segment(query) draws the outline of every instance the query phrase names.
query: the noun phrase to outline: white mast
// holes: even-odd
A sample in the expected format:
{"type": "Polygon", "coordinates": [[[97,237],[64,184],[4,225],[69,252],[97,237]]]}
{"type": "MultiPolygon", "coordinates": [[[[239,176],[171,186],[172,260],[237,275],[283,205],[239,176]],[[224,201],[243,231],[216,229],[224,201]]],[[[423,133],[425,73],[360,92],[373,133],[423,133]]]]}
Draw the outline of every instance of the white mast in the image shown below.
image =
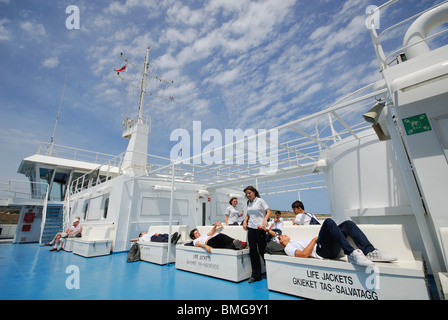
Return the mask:
{"type": "Polygon", "coordinates": [[[65,90],[67,80],[68,76],[68,74],[67,72],[65,79],[64,86],[62,92],[60,103],[56,120],[53,132],[51,139],[50,148],[47,154],[47,155],[51,156],[52,154],[53,147],[54,143],[54,138],[58,122],[62,104],[65,90]]]}
{"type": "Polygon", "coordinates": [[[140,123],[142,122],[143,114],[144,99],[146,82],[146,77],[148,73],[150,47],[148,47],[144,62],[144,68],[142,78],[140,91],[139,106],[139,111],[138,122],[140,123]]]}
{"type": "Polygon", "coordinates": [[[117,75],[124,81],[139,91],[139,108],[138,118],[136,122],[134,120],[126,118],[123,125],[127,125],[123,133],[122,137],[129,139],[127,150],[122,165],[122,171],[128,174],[135,175],[146,172],[147,166],[148,140],[150,131],[149,122],[149,118],[144,116],[144,102],[145,94],[147,94],[172,102],[172,99],[169,99],[153,94],[152,91],[148,92],[146,91],[147,77],[149,77],[168,84],[172,84],[173,82],[167,81],[148,73],[149,69],[149,57],[150,49],[148,46],[144,62],[143,70],[142,71],[121,54],[121,57],[125,60],[126,64],[121,70],[117,70],[117,75]],[[142,77],[140,87],[139,87],[123,78],[120,74],[128,64],[142,73],[142,77]]]}

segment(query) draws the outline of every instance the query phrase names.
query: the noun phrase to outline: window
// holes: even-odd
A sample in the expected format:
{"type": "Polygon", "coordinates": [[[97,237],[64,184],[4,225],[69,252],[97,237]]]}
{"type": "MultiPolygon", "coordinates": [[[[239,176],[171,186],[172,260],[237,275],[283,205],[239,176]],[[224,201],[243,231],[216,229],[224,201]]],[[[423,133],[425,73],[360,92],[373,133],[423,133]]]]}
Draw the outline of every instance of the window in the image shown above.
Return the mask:
{"type": "Polygon", "coordinates": [[[87,218],[87,215],[88,211],[89,203],[87,200],[84,205],[83,216],[83,217],[84,222],[87,218]]]}
{"type": "Polygon", "coordinates": [[[109,202],[109,198],[108,196],[105,200],[104,205],[103,215],[103,219],[106,219],[107,218],[108,210],[109,202]]]}

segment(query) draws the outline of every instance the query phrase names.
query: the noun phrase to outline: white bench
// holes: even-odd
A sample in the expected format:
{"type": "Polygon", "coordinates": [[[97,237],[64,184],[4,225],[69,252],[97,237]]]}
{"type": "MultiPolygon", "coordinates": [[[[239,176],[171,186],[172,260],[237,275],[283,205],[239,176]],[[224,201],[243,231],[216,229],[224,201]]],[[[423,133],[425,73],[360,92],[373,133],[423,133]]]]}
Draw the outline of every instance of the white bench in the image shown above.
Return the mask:
{"type": "MultiPolygon", "coordinates": [[[[252,271],[250,257],[248,248],[240,250],[222,249],[212,248],[212,252],[208,253],[204,248],[184,245],[178,245],[176,249],[176,268],[182,270],[235,282],[240,282],[248,279],[251,275],[252,271]]],[[[224,228],[218,228],[215,234],[223,233],[235,239],[245,242],[247,241],[247,233],[242,226],[224,226],[224,228]]],[[[197,229],[201,235],[207,234],[212,228],[212,226],[199,226],[197,229]]]]}
{"type": "Polygon", "coordinates": [[[115,231],[115,227],[111,225],[91,225],[89,226],[83,226],[83,236],[80,238],[74,238],[73,243],[73,253],[79,255],[86,257],[93,257],[107,255],[111,254],[112,248],[114,235],[115,231]]]}
{"type": "MultiPolygon", "coordinates": [[[[429,299],[429,294],[426,282],[426,278],[422,261],[415,258],[404,229],[402,225],[358,225],[375,247],[397,257],[397,261],[390,263],[380,263],[376,262],[374,267],[361,267],[349,263],[346,256],[342,253],[339,258],[331,260],[326,259],[322,260],[313,258],[301,258],[282,255],[275,255],[265,254],[268,284],[268,290],[280,292],[311,299],[366,299],[370,300],[411,299],[429,299]]],[[[292,240],[309,239],[318,236],[321,225],[314,226],[288,226],[283,229],[283,234],[288,235],[292,240]]],[[[349,241],[356,248],[353,242],[349,237],[349,241]]]]}
{"type": "Polygon", "coordinates": [[[63,242],[63,250],[68,252],[72,252],[73,250],[73,248],[74,240],[78,239],[78,240],[83,238],[81,237],[77,237],[73,238],[62,238],[59,240],[63,242]]]}
{"type": "MultiPolygon", "coordinates": [[[[168,243],[158,242],[145,241],[139,240],[138,242],[140,249],[140,259],[144,261],[158,264],[163,265],[174,262],[176,257],[176,246],[171,244],[170,256],[168,260],[168,243]]],[[[150,226],[148,230],[148,234],[158,233],[161,234],[169,234],[170,238],[173,233],[178,232],[181,236],[178,243],[182,243],[186,241],[188,237],[188,227],[185,225],[173,225],[171,228],[171,235],[170,233],[169,226],[165,225],[157,225],[155,226],[150,226]]]]}

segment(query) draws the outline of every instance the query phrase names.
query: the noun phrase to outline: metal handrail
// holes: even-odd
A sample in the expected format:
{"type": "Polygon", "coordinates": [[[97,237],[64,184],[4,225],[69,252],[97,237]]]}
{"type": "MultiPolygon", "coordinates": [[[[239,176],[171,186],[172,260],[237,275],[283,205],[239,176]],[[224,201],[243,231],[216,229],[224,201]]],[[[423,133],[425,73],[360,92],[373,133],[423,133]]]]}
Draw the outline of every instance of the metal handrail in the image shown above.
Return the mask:
{"type": "MultiPolygon", "coordinates": [[[[384,35],[404,24],[413,20],[415,20],[419,17],[428,12],[447,3],[448,1],[444,1],[430,8],[403,20],[385,29],[378,35],[375,28],[373,27],[374,23],[375,16],[384,12],[388,8],[400,1],[398,0],[391,0],[382,5],[375,10],[371,12],[367,18],[366,23],[371,26],[370,30],[373,43],[374,43],[376,52],[377,58],[381,66],[381,70],[384,70],[390,67],[391,63],[395,60],[389,61],[393,56],[400,52],[402,52],[408,47],[401,47],[398,49],[392,51],[386,58],[383,47],[381,44],[381,38],[384,38],[384,35]]],[[[425,38],[418,42],[418,43],[433,39],[447,32],[448,32],[448,28],[431,36],[425,38]]],[[[411,44],[415,45],[416,43],[411,44]]]]}

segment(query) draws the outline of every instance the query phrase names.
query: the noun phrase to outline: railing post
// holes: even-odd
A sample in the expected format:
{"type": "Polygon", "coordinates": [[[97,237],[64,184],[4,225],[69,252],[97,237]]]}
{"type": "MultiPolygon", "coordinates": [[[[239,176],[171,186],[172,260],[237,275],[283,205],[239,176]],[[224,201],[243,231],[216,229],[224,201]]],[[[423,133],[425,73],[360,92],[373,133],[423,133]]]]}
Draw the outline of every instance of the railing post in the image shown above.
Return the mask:
{"type": "Polygon", "coordinates": [[[49,185],[46,183],[45,182],[46,187],[46,191],[45,193],[43,206],[42,213],[42,217],[40,234],[39,241],[39,245],[42,245],[42,241],[43,233],[46,221],[46,217],[48,200],[49,185]]]}

